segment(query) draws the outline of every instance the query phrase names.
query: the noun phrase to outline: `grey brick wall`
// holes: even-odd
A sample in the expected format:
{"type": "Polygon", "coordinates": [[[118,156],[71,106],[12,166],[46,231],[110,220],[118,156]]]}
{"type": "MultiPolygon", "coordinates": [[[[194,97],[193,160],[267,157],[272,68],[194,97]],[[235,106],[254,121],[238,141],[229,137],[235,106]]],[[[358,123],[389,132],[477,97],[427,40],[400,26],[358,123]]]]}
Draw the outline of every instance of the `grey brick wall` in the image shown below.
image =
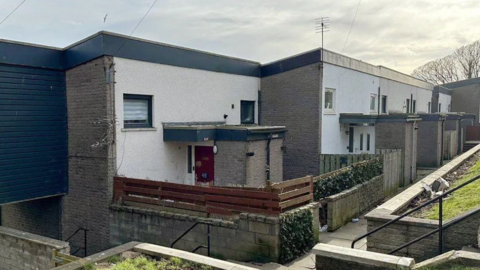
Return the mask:
{"type": "Polygon", "coordinates": [[[247,185],[253,187],[259,187],[265,185],[267,177],[266,168],[267,151],[266,150],[267,145],[267,141],[249,141],[248,144],[248,152],[252,152],[256,154],[250,157],[247,157],[246,164],[247,185]]]}
{"type": "Polygon", "coordinates": [[[320,64],[317,63],[278,74],[261,79],[261,93],[260,120],[262,125],[283,125],[287,127],[286,142],[287,150],[284,156],[284,179],[291,179],[305,176],[306,175],[318,175],[319,171],[319,155],[321,147],[321,106],[322,102],[321,97],[321,73],[320,64]]]}
{"type": "Polygon", "coordinates": [[[24,202],[1,206],[2,226],[11,228],[56,239],[61,239],[61,205],[60,207],[61,197],[58,196],[24,202]]]}
{"type": "Polygon", "coordinates": [[[64,254],[70,254],[70,248],[68,243],[49,238],[4,227],[0,227],[0,270],[46,270],[54,268],[55,264],[52,258],[54,249],[55,249],[64,254]]]}
{"type": "Polygon", "coordinates": [[[214,156],[215,170],[215,185],[219,186],[238,185],[245,185],[247,181],[246,180],[246,171],[245,169],[247,157],[246,154],[248,151],[248,146],[247,142],[237,141],[217,141],[216,144],[218,148],[218,153],[214,156]]]}
{"type": "Polygon", "coordinates": [[[420,167],[436,167],[440,166],[441,159],[442,129],[442,121],[419,121],[418,124],[418,148],[417,165],[420,167]]]}
{"type": "MultiPolygon", "coordinates": [[[[140,241],[169,247],[173,241],[182,234],[198,220],[210,221],[215,225],[211,227],[211,252],[214,257],[225,259],[231,259],[239,261],[250,261],[277,262],[279,255],[279,240],[280,226],[278,217],[269,217],[243,213],[234,221],[200,218],[194,216],[161,211],[147,210],[138,208],[113,205],[111,209],[110,219],[111,223],[111,229],[110,240],[112,245],[117,246],[132,241],[140,241]]],[[[174,248],[191,251],[200,245],[205,245],[207,241],[207,227],[203,225],[195,228],[176,244],[174,248]]],[[[197,252],[205,256],[207,250],[203,249],[197,252]]]]}
{"type": "Polygon", "coordinates": [[[270,180],[273,182],[280,182],[284,180],[283,175],[283,152],[282,148],[284,141],[283,139],[276,139],[271,141],[270,150],[270,180]]]}
{"type": "Polygon", "coordinates": [[[480,119],[479,117],[480,103],[480,84],[473,84],[475,85],[470,85],[452,89],[452,112],[464,112],[474,114],[476,117],[476,123],[479,123],[480,119]]]}
{"type": "Polygon", "coordinates": [[[416,177],[416,161],[417,157],[416,148],[418,144],[417,135],[417,131],[415,131],[414,139],[412,138],[413,126],[413,122],[382,122],[376,124],[376,141],[375,139],[376,149],[401,149],[403,157],[402,156],[403,164],[402,165],[404,169],[404,184],[410,183],[411,165],[413,170],[413,181],[416,177]],[[415,151],[413,155],[413,160],[412,157],[412,151],[415,151]]]}
{"type": "MultiPolygon", "coordinates": [[[[115,148],[113,144],[114,115],[113,106],[113,84],[106,84],[106,68],[112,64],[112,59],[108,57],[102,57],[66,71],[69,140],[68,144],[69,152],[69,194],[63,197],[62,222],[62,234],[64,238],[68,237],[79,228],[88,229],[88,249],[90,254],[104,250],[110,247],[109,242],[109,207],[113,194],[113,178],[115,167],[115,148]],[[96,148],[91,146],[100,143],[96,148]]],[[[80,234],[71,239],[70,243],[73,249],[83,246],[83,235],[80,234]]]]}

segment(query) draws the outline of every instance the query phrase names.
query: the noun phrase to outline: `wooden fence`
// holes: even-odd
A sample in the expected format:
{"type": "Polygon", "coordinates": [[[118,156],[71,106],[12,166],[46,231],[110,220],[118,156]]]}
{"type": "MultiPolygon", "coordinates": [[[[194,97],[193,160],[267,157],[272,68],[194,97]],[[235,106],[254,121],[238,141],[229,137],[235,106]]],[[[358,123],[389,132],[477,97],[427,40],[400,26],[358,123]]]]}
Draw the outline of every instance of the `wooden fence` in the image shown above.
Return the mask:
{"type": "Polygon", "coordinates": [[[403,168],[404,166],[402,156],[402,151],[399,149],[377,149],[376,154],[324,154],[320,155],[320,177],[328,174],[331,172],[344,168],[365,160],[370,160],[378,157],[382,158],[383,162],[384,179],[385,183],[384,189],[385,197],[396,192],[399,186],[403,186],[403,168]]]}
{"type": "Polygon", "coordinates": [[[480,141],[480,126],[467,126],[466,129],[466,140],[469,141],[480,141]]]}
{"type": "Polygon", "coordinates": [[[270,183],[264,188],[258,189],[254,188],[234,187],[208,187],[179,184],[156,181],[118,177],[114,177],[114,200],[117,202],[132,202],[169,207],[220,215],[230,215],[243,212],[277,216],[281,213],[289,210],[309,203],[313,201],[313,176],[304,177],[274,184],[270,183]]]}

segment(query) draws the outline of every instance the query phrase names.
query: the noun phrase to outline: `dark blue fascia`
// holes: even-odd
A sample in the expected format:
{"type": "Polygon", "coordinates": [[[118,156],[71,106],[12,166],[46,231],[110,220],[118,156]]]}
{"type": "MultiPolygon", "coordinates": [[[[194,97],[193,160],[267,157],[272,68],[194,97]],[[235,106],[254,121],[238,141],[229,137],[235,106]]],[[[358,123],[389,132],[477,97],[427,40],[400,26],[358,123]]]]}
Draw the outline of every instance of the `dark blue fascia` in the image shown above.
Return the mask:
{"type": "Polygon", "coordinates": [[[281,73],[298,68],[309,65],[321,62],[321,53],[320,49],[315,50],[291,57],[272,63],[261,66],[261,77],[266,77],[281,73]]]}
{"type": "Polygon", "coordinates": [[[260,64],[255,62],[233,58],[162,44],[135,39],[123,36],[101,32],[64,49],[54,49],[25,44],[20,44],[8,42],[0,42],[0,63],[7,64],[63,70],[69,69],[104,55],[168,65],[196,69],[255,77],[260,77],[260,64]]]}
{"type": "Polygon", "coordinates": [[[63,69],[62,62],[63,52],[59,49],[50,48],[33,46],[33,45],[14,43],[0,42],[0,63],[3,64],[17,65],[35,67],[53,69],[63,69]]]}

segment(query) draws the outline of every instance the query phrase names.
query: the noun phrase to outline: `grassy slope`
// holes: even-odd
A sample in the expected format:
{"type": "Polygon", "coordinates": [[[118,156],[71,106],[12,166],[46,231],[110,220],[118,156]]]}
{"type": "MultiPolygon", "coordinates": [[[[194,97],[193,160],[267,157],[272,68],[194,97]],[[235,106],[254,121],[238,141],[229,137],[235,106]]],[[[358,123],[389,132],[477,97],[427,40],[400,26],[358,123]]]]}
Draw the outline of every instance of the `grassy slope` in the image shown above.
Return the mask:
{"type": "Polygon", "coordinates": [[[463,266],[452,266],[450,267],[442,267],[436,268],[438,267],[428,268],[422,268],[419,270],[479,270],[480,268],[475,268],[463,266]]]}
{"type": "MultiPolygon", "coordinates": [[[[457,191],[452,194],[451,198],[444,201],[443,208],[443,219],[447,220],[457,216],[465,212],[473,209],[480,206],[480,179],[464,187],[457,191]]],[[[464,175],[461,179],[457,180],[451,188],[459,185],[467,181],[475,176],[480,174],[480,159],[475,165],[468,170],[468,173],[464,175]]],[[[438,203],[431,208],[421,214],[421,218],[425,218],[438,220],[438,203]]]]}

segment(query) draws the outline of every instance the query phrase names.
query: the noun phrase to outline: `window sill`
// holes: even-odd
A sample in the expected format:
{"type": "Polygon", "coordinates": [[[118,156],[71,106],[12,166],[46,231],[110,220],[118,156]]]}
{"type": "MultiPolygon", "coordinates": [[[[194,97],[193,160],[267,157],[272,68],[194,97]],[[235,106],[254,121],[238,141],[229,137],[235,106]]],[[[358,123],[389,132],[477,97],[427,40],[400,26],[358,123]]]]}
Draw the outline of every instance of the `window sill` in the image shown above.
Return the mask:
{"type": "Polygon", "coordinates": [[[333,111],[326,111],[325,110],[324,115],[336,115],[337,113],[333,111]]]}
{"type": "Polygon", "coordinates": [[[123,132],[140,131],[157,131],[157,128],[153,127],[149,127],[151,128],[122,128],[121,131],[123,132]]]}

